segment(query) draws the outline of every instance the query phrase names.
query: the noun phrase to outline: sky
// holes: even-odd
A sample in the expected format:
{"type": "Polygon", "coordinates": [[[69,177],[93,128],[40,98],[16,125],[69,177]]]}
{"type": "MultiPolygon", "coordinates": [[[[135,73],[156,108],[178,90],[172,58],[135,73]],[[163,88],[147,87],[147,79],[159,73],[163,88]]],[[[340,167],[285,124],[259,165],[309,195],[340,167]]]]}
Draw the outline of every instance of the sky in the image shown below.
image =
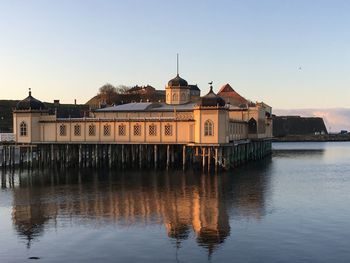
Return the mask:
{"type": "Polygon", "coordinates": [[[254,101],[263,101],[277,109],[334,108],[350,108],[350,1],[324,0],[313,1],[283,0],[206,1],[130,0],[126,1],[86,0],[34,1],[0,0],[0,99],[21,99],[27,96],[28,88],[32,89],[33,96],[44,101],[59,99],[64,103],[72,103],[76,98],[78,103],[84,103],[97,93],[99,87],[107,83],[115,85],[151,85],[158,89],[163,89],[168,81],[176,75],[176,53],[180,53],[180,75],[191,84],[198,84],[204,96],[209,90],[208,82],[213,81],[216,92],[223,84],[228,83],[243,96],[254,101]]]}

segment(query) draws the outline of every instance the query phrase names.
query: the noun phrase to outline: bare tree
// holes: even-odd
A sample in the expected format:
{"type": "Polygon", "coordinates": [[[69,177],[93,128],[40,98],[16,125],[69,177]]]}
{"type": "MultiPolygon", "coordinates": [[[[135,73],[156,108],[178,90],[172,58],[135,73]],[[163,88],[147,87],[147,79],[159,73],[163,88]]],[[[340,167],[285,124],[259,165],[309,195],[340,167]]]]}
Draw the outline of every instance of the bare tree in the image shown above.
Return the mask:
{"type": "Polygon", "coordinates": [[[112,85],[108,83],[106,83],[106,84],[99,88],[99,95],[108,95],[117,93],[117,89],[112,85]]]}
{"type": "Polygon", "coordinates": [[[117,89],[112,85],[108,83],[106,83],[106,84],[99,88],[99,93],[97,94],[101,96],[100,97],[104,99],[107,104],[112,104],[117,94],[117,89]]]}
{"type": "Polygon", "coordinates": [[[117,93],[120,94],[126,94],[127,92],[127,91],[131,88],[125,85],[118,85],[116,88],[117,93]]]}

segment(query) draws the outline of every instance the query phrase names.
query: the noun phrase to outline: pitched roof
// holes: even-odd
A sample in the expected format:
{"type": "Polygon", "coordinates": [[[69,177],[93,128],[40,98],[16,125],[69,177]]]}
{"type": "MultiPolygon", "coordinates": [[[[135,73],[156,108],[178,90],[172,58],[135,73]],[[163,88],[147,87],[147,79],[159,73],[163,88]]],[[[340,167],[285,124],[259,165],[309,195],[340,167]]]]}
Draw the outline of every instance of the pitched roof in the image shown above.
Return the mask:
{"type": "Polygon", "coordinates": [[[237,105],[246,104],[250,102],[245,98],[239,94],[227,83],[228,84],[223,85],[217,94],[226,100],[226,102],[228,102],[233,105],[237,105]]]}
{"type": "Polygon", "coordinates": [[[107,112],[124,111],[144,111],[148,109],[154,103],[149,102],[145,102],[139,103],[133,102],[135,103],[130,103],[119,105],[98,109],[97,108],[96,112],[107,112]]]}

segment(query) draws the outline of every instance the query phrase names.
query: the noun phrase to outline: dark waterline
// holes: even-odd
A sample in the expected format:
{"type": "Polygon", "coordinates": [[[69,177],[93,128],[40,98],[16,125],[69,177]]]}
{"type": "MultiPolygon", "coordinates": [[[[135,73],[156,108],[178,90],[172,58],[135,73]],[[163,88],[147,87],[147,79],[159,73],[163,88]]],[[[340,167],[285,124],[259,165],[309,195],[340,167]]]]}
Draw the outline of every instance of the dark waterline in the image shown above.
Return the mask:
{"type": "Polygon", "coordinates": [[[259,162],[254,162],[233,171],[216,175],[177,171],[99,171],[83,170],[6,172],[1,174],[0,207],[0,262],[133,262],[137,261],[148,262],[229,262],[350,262],[350,143],[275,143],[273,156],[259,162]]]}

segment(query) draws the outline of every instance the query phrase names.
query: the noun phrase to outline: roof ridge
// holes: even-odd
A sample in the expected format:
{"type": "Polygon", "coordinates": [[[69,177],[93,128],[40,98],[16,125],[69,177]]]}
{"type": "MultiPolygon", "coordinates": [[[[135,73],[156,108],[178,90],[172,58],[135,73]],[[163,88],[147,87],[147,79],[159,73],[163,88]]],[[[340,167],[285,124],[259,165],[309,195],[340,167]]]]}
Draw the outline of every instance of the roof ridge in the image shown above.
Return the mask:
{"type": "Polygon", "coordinates": [[[229,83],[227,83],[223,85],[218,92],[218,94],[222,92],[228,92],[226,91],[222,91],[226,88],[229,88],[231,90],[229,91],[234,91],[235,93],[235,91],[229,83]]]}

